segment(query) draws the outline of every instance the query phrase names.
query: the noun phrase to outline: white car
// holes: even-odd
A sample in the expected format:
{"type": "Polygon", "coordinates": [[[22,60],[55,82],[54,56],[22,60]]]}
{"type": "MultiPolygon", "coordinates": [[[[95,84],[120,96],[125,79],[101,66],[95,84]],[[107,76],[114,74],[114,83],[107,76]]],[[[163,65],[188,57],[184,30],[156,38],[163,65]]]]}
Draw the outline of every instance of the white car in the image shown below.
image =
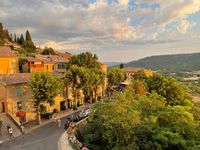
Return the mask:
{"type": "Polygon", "coordinates": [[[87,117],[91,112],[91,110],[89,109],[85,109],[81,115],[81,118],[87,117]]]}

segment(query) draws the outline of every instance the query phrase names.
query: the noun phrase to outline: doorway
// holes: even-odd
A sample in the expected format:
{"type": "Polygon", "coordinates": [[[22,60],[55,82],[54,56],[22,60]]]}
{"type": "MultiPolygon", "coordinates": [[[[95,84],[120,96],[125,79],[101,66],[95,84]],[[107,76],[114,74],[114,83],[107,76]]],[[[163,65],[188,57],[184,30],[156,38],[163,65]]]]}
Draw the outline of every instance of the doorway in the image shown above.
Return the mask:
{"type": "Polygon", "coordinates": [[[62,111],[66,110],[65,101],[61,101],[60,104],[60,110],[62,111]]]}
{"type": "Polygon", "coordinates": [[[5,110],[5,104],[6,103],[2,102],[2,111],[4,114],[5,110]]]}

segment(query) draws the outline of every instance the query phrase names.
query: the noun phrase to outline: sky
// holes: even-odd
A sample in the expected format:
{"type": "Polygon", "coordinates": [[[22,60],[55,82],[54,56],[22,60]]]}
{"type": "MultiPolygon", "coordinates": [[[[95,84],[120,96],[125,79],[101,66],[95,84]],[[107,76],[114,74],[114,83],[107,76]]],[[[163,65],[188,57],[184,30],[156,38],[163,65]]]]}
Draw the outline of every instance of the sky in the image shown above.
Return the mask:
{"type": "Polygon", "coordinates": [[[66,51],[75,54],[87,51],[97,54],[100,60],[104,62],[127,62],[139,59],[147,56],[167,54],[184,53],[200,52],[200,0],[1,0],[0,5],[0,21],[11,33],[24,34],[27,29],[29,30],[36,45],[41,47],[48,46],[60,51],[66,51]]]}

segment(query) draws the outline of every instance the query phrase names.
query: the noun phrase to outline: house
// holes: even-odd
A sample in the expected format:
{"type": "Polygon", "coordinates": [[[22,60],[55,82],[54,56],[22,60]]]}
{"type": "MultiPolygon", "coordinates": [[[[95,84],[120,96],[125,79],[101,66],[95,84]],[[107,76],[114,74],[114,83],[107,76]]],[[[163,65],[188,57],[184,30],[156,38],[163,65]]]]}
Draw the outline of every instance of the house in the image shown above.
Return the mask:
{"type": "MultiPolygon", "coordinates": [[[[0,113],[6,113],[10,114],[10,116],[16,120],[21,123],[27,122],[32,120],[36,120],[36,114],[33,102],[32,92],[29,86],[29,83],[31,75],[30,73],[17,73],[19,74],[1,75],[0,76],[0,113]]],[[[52,107],[48,104],[44,104],[42,105],[46,112],[53,112],[54,109],[57,109],[59,111],[65,110],[65,99],[63,95],[59,95],[55,97],[55,103],[52,107]]]]}
{"type": "Polygon", "coordinates": [[[23,65],[23,72],[30,72],[28,73],[37,72],[50,72],[50,73],[54,72],[64,74],[66,70],[66,65],[68,61],[64,58],[56,55],[42,55],[38,54],[34,56],[36,57],[28,57],[26,58],[27,62],[23,65]]]}
{"type": "Polygon", "coordinates": [[[8,46],[0,46],[0,74],[12,74],[17,73],[19,72],[18,59],[18,58],[15,52],[11,50],[12,49],[8,46]]]}
{"type": "Polygon", "coordinates": [[[23,72],[26,73],[40,72],[44,72],[45,69],[43,68],[45,67],[43,61],[41,61],[41,60],[34,57],[26,57],[26,61],[28,61],[23,65],[22,69],[23,67],[23,72]]]}
{"type": "Polygon", "coordinates": [[[125,82],[126,84],[130,84],[132,77],[136,72],[143,71],[147,77],[154,75],[153,74],[152,70],[150,69],[140,68],[130,67],[127,67],[123,68],[123,69],[125,73],[127,78],[125,82]]]}
{"type": "Polygon", "coordinates": [[[68,59],[66,59],[63,57],[56,55],[36,55],[36,58],[40,60],[44,63],[44,71],[47,72],[65,73],[66,69],[66,65],[68,61],[68,59]]]}

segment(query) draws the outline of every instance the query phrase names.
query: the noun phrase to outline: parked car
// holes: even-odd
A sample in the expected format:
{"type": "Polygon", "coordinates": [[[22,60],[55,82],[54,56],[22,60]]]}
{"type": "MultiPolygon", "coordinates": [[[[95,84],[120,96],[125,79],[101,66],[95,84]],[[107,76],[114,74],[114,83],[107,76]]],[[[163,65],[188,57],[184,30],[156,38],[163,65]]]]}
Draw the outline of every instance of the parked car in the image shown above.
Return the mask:
{"type": "Polygon", "coordinates": [[[81,119],[79,112],[78,114],[73,114],[69,116],[71,117],[68,118],[70,121],[77,122],[81,119]]]}
{"type": "Polygon", "coordinates": [[[83,111],[80,115],[81,118],[84,118],[88,116],[91,112],[92,111],[88,108],[84,110],[83,111]]]}
{"type": "Polygon", "coordinates": [[[68,119],[67,119],[64,125],[64,129],[66,130],[70,125],[70,122],[72,122],[68,119]]]}

